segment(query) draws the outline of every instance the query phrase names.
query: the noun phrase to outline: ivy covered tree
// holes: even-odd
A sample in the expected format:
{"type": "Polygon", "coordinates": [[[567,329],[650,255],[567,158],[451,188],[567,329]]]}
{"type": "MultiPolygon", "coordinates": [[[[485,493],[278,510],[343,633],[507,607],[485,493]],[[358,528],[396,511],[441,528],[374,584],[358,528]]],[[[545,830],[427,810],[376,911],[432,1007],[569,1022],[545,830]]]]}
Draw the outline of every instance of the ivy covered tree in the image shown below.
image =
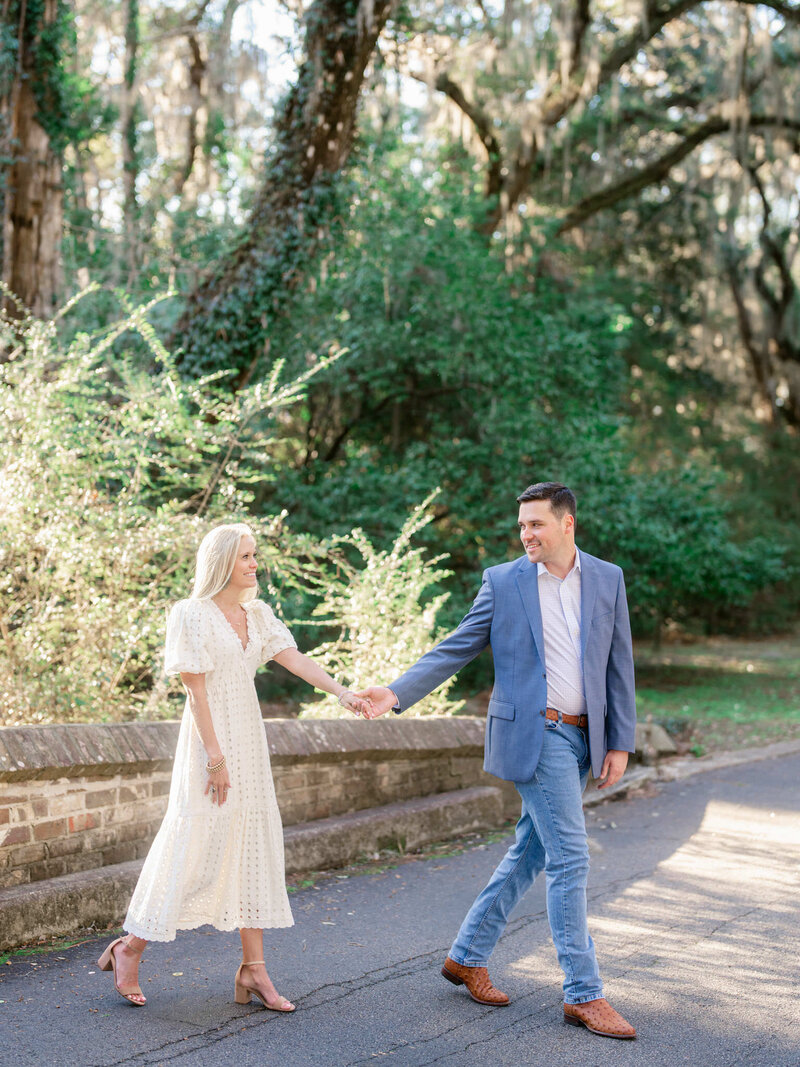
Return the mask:
{"type": "MultiPolygon", "coordinates": [[[[270,423],[269,447],[247,471],[255,514],[289,514],[299,529],[345,538],[358,525],[377,556],[389,552],[408,515],[435,486],[443,487],[431,521],[417,535],[434,555],[449,555],[447,623],[462,609],[481,563],[504,558],[518,547],[505,507],[528,480],[564,476],[581,490],[585,545],[615,556],[604,495],[627,499],[631,524],[617,540],[643,578],[634,612],[639,630],[655,631],[671,617],[688,626],[737,624],[733,605],[770,600],[786,535],[797,538],[800,501],[778,483],[800,483],[796,454],[798,396],[796,191],[800,168],[800,18],[797,0],[650,0],[611,6],[526,0],[468,6],[439,1],[317,0],[306,6],[250,0],[70,1],[31,2],[4,6],[3,118],[7,282],[41,316],[59,283],[50,223],[14,212],[21,171],[34,157],[20,152],[12,108],[30,86],[50,158],[63,157],[52,182],[24,210],[62,206],[64,286],[72,293],[95,278],[102,286],[58,324],[67,350],[83,333],[105,335],[123,288],[138,301],[171,291],[149,314],[173,352],[181,387],[233,399],[271,381],[279,362],[299,377],[326,352],[343,355],[275,419],[256,413],[252,424],[270,423]],[[670,499],[707,521],[684,526],[694,550],[686,554],[660,514],[670,499]],[[717,583],[700,562],[717,554],[737,579],[717,583]],[[754,517],[762,510],[776,518],[774,545],[761,541],[754,517]]],[[[117,336],[108,355],[158,380],[161,366],[133,329],[117,336]]],[[[798,605],[788,583],[777,593],[785,619],[798,605]]],[[[168,445],[192,467],[179,440],[168,445]]]]}
{"type": "Polygon", "coordinates": [[[74,41],[69,5],[63,0],[11,0],[2,7],[0,67],[0,192],[2,211],[2,278],[12,296],[5,301],[8,310],[30,309],[36,316],[47,317],[55,311],[60,289],[60,252],[63,212],[62,158],[70,118],[71,92],[69,60],[74,41]]]}
{"type": "Polygon", "coordinates": [[[247,225],[232,247],[189,298],[174,332],[174,343],[182,349],[177,358],[185,372],[196,374],[224,366],[237,372],[232,382],[236,388],[247,381],[269,352],[273,320],[280,315],[287,295],[306,275],[339,213],[347,208],[338,191],[337,179],[350,154],[356,134],[357,107],[367,67],[393,5],[393,0],[315,0],[304,14],[305,54],[294,82],[277,111],[266,171],[247,225]]]}

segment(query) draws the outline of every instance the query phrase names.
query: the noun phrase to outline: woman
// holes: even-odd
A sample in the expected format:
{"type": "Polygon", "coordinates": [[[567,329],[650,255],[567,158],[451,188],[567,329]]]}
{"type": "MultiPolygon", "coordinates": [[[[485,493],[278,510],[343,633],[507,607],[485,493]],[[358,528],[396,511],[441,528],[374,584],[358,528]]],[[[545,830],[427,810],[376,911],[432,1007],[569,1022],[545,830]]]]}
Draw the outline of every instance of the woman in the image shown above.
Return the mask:
{"type": "Polygon", "coordinates": [[[272,659],[315,687],[336,695],[342,705],[359,714],[369,706],[334,680],[311,659],[299,652],[289,631],[256,595],[257,550],[248,526],[235,524],[215,527],[200,543],[191,599],[176,603],[168,618],[165,660],[166,673],[179,673],[187,694],[174,765],[167,813],[144,864],[123,926],[128,934],[109,945],[98,962],[101,969],[113,971],[115,990],[133,1005],[143,1006],[146,1002],[138,983],[138,966],[147,941],[171,941],[179,930],[209,924],[221,930],[240,929],[243,961],[235,976],[235,1002],[248,1003],[254,994],[268,1009],[292,1013],[296,1006],[278,994],[264,966],[263,929],[293,925],[285,884],[282,828],[271,775],[268,746],[253,679],[259,665],[272,659]]]}

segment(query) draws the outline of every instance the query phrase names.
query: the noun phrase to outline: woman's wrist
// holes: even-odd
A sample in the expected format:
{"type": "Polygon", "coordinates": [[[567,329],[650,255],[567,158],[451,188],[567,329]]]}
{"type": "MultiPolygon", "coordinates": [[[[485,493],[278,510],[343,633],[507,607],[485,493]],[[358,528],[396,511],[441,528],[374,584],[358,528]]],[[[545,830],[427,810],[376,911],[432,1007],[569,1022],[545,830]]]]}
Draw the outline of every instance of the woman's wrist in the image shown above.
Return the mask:
{"type": "Polygon", "coordinates": [[[226,763],[225,756],[220,752],[216,758],[209,757],[206,766],[206,771],[211,774],[221,771],[225,766],[226,763]]]}

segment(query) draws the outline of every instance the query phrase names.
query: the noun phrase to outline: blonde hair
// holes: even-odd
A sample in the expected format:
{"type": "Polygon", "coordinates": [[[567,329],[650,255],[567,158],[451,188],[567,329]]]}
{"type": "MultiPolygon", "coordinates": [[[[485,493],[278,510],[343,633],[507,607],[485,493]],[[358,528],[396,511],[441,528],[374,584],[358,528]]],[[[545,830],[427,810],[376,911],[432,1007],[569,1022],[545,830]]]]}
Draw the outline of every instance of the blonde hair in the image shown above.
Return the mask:
{"type": "MultiPolygon", "coordinates": [[[[229,583],[239,550],[241,539],[246,536],[253,536],[251,529],[243,523],[221,525],[214,528],[203,538],[198,550],[191,599],[211,599],[223,590],[229,583]]],[[[244,602],[254,599],[257,594],[257,587],[244,590],[240,600],[244,602]]]]}

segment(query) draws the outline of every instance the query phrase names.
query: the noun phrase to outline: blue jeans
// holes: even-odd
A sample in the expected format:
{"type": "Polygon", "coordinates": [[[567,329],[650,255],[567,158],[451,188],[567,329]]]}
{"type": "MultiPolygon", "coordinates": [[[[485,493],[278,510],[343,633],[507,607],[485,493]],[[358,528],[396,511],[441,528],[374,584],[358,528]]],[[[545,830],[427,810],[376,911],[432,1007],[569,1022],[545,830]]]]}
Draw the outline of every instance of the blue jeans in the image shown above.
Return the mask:
{"type": "Polygon", "coordinates": [[[516,839],[468,913],[450,950],[450,958],[465,966],[485,966],[506,925],[511,911],[544,868],[545,872],[547,909],[553,940],[564,976],[564,1002],[576,1004],[602,997],[602,988],[592,940],[588,932],[586,894],[589,857],[582,798],[589,771],[588,739],[580,727],[547,721],[541,754],[533,780],[515,785],[522,798],[522,813],[516,827],[516,839]]]}

